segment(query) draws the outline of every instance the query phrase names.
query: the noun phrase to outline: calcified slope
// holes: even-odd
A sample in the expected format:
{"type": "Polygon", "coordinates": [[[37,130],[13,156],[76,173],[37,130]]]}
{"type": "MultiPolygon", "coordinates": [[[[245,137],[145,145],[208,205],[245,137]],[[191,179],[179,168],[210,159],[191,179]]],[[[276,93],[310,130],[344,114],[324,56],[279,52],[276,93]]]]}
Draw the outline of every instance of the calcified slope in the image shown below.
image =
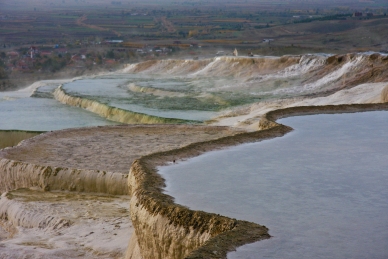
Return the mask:
{"type": "Polygon", "coordinates": [[[270,57],[220,57],[202,60],[157,60],[128,65],[121,73],[125,73],[128,81],[126,86],[117,86],[121,95],[105,96],[97,92],[102,90],[97,87],[95,96],[91,87],[86,91],[69,86],[60,87],[53,93],[56,100],[68,105],[80,107],[113,121],[124,123],[140,123],[144,124],[167,123],[187,123],[191,121],[178,119],[164,118],[130,111],[123,107],[138,109],[145,107],[143,111],[152,113],[156,110],[173,114],[160,116],[183,116],[184,112],[193,111],[219,111],[227,108],[271,100],[327,96],[341,90],[350,89],[362,84],[384,82],[388,81],[388,56],[376,53],[372,54],[362,53],[333,56],[323,55],[313,55],[270,57]],[[117,103],[114,98],[120,99],[117,103]],[[116,105],[122,108],[112,107],[116,105]]]}
{"type": "Polygon", "coordinates": [[[25,139],[27,139],[40,134],[43,132],[22,131],[14,130],[9,130],[1,131],[0,129],[0,149],[11,146],[15,146],[20,142],[25,139]]]}
{"type": "Polygon", "coordinates": [[[259,96],[265,96],[272,95],[276,97],[281,97],[307,95],[328,94],[346,88],[351,88],[359,84],[388,81],[388,56],[376,53],[372,54],[364,53],[352,54],[328,56],[322,55],[313,55],[270,57],[220,57],[203,60],[167,60],[149,61],[128,66],[123,72],[150,75],[156,74],[169,76],[202,77],[233,78],[238,82],[231,85],[218,86],[206,90],[213,92],[223,91],[244,92],[249,92],[259,96]]]}
{"type": "Polygon", "coordinates": [[[232,76],[246,78],[260,74],[267,74],[276,71],[280,71],[285,68],[299,63],[300,57],[295,56],[285,56],[280,58],[270,57],[255,58],[237,57],[218,57],[210,59],[200,60],[153,60],[131,65],[130,64],[123,72],[135,73],[154,74],[161,74],[187,76],[212,76],[227,77],[232,76]]]}
{"type": "Polygon", "coordinates": [[[72,96],[65,93],[61,86],[55,90],[54,95],[55,99],[62,103],[72,106],[79,107],[85,109],[89,111],[97,114],[109,120],[122,123],[131,124],[155,124],[178,123],[184,123],[191,122],[185,120],[169,118],[164,118],[145,114],[133,112],[118,108],[108,106],[108,105],[100,103],[98,101],[77,97],[72,96]]]}
{"type": "Polygon", "coordinates": [[[6,228],[8,235],[0,239],[2,244],[0,251],[0,258],[33,258],[39,259],[74,258],[80,257],[85,258],[120,258],[125,251],[132,229],[129,217],[128,204],[129,200],[128,196],[114,196],[110,195],[61,192],[48,192],[26,189],[19,189],[4,194],[0,200],[0,227],[6,228]]]}
{"type": "Polygon", "coordinates": [[[388,102],[388,83],[381,92],[381,102],[388,102]]]}
{"type": "Polygon", "coordinates": [[[218,125],[227,125],[242,128],[255,130],[260,129],[259,122],[260,118],[269,111],[290,107],[309,106],[343,105],[346,104],[369,104],[386,102],[387,94],[388,82],[382,82],[380,83],[368,83],[359,85],[349,89],[344,89],[327,96],[308,98],[307,97],[301,98],[280,99],[265,101],[239,108],[226,112],[221,116],[213,120],[211,124],[218,125]]]}

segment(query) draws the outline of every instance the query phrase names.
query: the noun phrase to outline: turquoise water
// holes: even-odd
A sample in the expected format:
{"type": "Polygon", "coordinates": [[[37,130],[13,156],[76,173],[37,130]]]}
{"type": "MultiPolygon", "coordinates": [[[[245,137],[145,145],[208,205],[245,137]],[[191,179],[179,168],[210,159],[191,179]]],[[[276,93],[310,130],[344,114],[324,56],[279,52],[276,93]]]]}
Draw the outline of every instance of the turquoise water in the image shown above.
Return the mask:
{"type": "MultiPolygon", "coordinates": [[[[298,83],[301,79],[295,71],[304,66],[303,64],[291,68],[267,75],[259,75],[255,76],[253,71],[249,71],[236,67],[239,63],[229,61],[213,60],[202,70],[198,67],[188,67],[185,61],[176,62],[173,72],[169,70],[169,64],[175,61],[168,61],[153,68],[156,72],[133,74],[120,71],[112,73],[74,79],[45,81],[37,89],[29,88],[22,91],[0,93],[0,130],[30,130],[43,131],[67,128],[103,125],[109,125],[113,123],[81,109],[57,103],[53,97],[53,92],[59,85],[63,85],[63,90],[69,95],[96,101],[114,107],[134,112],[165,118],[171,118],[195,121],[206,121],[218,116],[226,109],[263,100],[281,97],[290,94],[278,93],[279,89],[287,88],[298,83]],[[232,76],[229,69],[234,69],[239,72],[237,77],[232,76]],[[223,71],[219,77],[217,71],[223,71]],[[288,80],[282,80],[278,78],[288,78],[288,80]],[[184,73],[185,69],[192,72],[184,73]]],[[[293,94],[300,95],[299,91],[293,94]]]]}
{"type": "Polygon", "coordinates": [[[142,76],[130,74],[119,74],[115,75],[110,75],[94,78],[87,78],[64,84],[63,88],[67,94],[97,101],[108,105],[126,110],[167,118],[173,118],[189,120],[203,121],[208,120],[217,115],[217,111],[220,107],[214,101],[198,98],[201,92],[194,92],[194,85],[201,84],[206,85],[203,79],[191,80],[183,78],[166,78],[154,76],[142,76]],[[176,96],[158,96],[150,93],[134,92],[129,89],[130,84],[140,87],[145,87],[149,89],[168,91],[176,96]]]}
{"type": "Polygon", "coordinates": [[[181,93],[180,91],[187,91],[197,84],[207,84],[202,80],[194,80],[156,77],[127,74],[116,73],[112,74],[72,80],[65,82],[59,80],[45,81],[37,88],[27,88],[19,91],[9,92],[0,92],[0,130],[16,130],[43,131],[92,126],[99,126],[117,124],[83,109],[62,104],[54,99],[53,92],[62,83],[65,91],[72,95],[98,101],[111,106],[135,112],[168,118],[176,118],[188,120],[203,121],[210,119],[218,113],[211,107],[206,106],[206,101],[196,99],[191,97],[177,98],[169,98],[155,97],[151,94],[133,93],[128,88],[128,84],[134,82],[141,87],[148,87],[181,93]]]}
{"type": "Polygon", "coordinates": [[[281,123],[292,126],[295,130],[283,137],[250,144],[246,144],[205,154],[171,166],[161,167],[159,171],[166,180],[166,193],[176,198],[176,202],[194,209],[217,213],[231,217],[255,222],[267,226],[273,238],[238,248],[236,252],[227,254],[229,259],[242,258],[377,258],[381,259],[388,258],[388,126],[388,112],[368,112],[351,114],[300,116],[280,120],[281,123]]]}
{"type": "Polygon", "coordinates": [[[106,76],[95,78],[83,79],[68,83],[63,86],[64,91],[70,95],[97,101],[108,105],[112,107],[120,108],[126,110],[166,118],[173,118],[189,120],[202,121],[208,120],[217,115],[217,111],[211,110],[215,107],[210,107],[204,102],[189,96],[185,96],[184,91],[188,91],[188,83],[184,80],[156,78],[146,78],[130,74],[128,75],[106,76]],[[132,92],[129,88],[129,84],[134,84],[139,87],[146,87],[150,89],[172,91],[173,94],[182,94],[182,97],[156,96],[150,93],[132,92]]]}

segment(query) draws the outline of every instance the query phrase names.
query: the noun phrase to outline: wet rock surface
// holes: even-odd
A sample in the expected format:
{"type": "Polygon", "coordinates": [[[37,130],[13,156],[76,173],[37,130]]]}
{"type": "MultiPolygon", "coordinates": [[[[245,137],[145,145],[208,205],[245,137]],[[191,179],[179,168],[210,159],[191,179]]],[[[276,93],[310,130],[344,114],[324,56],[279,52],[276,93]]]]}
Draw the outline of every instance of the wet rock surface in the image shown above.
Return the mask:
{"type": "Polygon", "coordinates": [[[0,151],[0,157],[8,159],[41,165],[47,165],[61,167],[83,169],[94,169],[124,173],[128,173],[133,161],[141,156],[157,152],[166,151],[185,146],[194,142],[210,140],[239,133],[245,131],[222,127],[179,125],[134,125],[124,125],[122,126],[113,126],[73,129],[50,132],[25,141],[22,145],[14,148],[0,151]]]}
{"type": "Polygon", "coordinates": [[[3,194],[0,199],[0,237],[1,243],[0,258],[75,258],[79,257],[86,258],[119,258],[124,253],[130,236],[133,231],[128,209],[129,197],[99,194],[90,194],[70,192],[46,192],[30,189],[19,189],[3,194]],[[1,240],[1,233],[6,234],[1,240]]]}

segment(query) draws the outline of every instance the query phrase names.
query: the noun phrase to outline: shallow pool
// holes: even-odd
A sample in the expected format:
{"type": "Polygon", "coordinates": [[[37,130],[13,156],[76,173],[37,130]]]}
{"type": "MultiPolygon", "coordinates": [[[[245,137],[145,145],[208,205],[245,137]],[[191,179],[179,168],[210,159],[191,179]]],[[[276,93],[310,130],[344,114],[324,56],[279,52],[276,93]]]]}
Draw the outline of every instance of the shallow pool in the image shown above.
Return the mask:
{"type": "Polygon", "coordinates": [[[129,74],[125,75],[116,74],[108,76],[102,76],[94,78],[85,78],[64,84],[63,88],[65,92],[73,96],[94,100],[110,106],[134,112],[147,114],[160,117],[200,121],[208,120],[217,115],[217,111],[222,105],[214,103],[216,98],[205,98],[203,93],[198,91],[195,86],[201,83],[204,85],[209,84],[204,79],[191,80],[183,78],[179,79],[173,78],[165,78],[153,76],[146,77],[139,75],[129,74]]]}
{"type": "Polygon", "coordinates": [[[72,107],[62,104],[53,99],[43,98],[34,98],[30,97],[0,102],[0,130],[18,130],[41,131],[57,130],[61,129],[94,126],[115,125],[116,123],[105,119],[80,108],[72,107]]]}
{"type": "Polygon", "coordinates": [[[382,258],[388,258],[388,112],[366,112],[366,113],[302,116],[283,119],[279,121],[296,129],[283,137],[250,144],[246,144],[219,151],[212,152],[169,166],[159,168],[162,175],[166,180],[166,193],[176,197],[176,202],[197,210],[212,212],[265,225],[269,228],[272,238],[238,248],[236,252],[228,253],[228,258],[382,258]]]}

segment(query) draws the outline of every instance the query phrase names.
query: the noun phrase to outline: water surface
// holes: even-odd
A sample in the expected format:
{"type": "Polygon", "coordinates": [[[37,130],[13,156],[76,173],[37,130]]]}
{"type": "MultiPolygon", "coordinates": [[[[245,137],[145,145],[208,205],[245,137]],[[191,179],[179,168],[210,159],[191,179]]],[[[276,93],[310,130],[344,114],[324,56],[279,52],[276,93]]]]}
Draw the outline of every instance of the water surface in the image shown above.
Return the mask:
{"type": "Polygon", "coordinates": [[[72,107],[62,104],[53,99],[27,97],[29,98],[23,98],[0,102],[0,130],[17,130],[40,131],[44,131],[91,126],[95,126],[112,125],[117,123],[109,121],[92,113],[80,108],[72,107]]]}
{"type": "Polygon", "coordinates": [[[95,78],[86,78],[67,83],[62,88],[70,95],[97,101],[110,106],[134,112],[147,114],[160,117],[202,121],[208,120],[216,115],[220,107],[211,100],[210,101],[205,98],[198,98],[202,93],[195,93],[193,85],[197,85],[201,83],[206,84],[203,79],[190,80],[182,78],[178,79],[153,76],[144,77],[144,76],[129,74],[114,74],[116,75],[102,76],[95,78]],[[155,91],[163,91],[163,95],[156,94],[155,91]],[[134,88],[139,91],[133,91],[134,88]]]}
{"type": "Polygon", "coordinates": [[[304,116],[281,119],[281,123],[292,126],[295,130],[283,137],[250,144],[246,144],[219,151],[211,152],[168,167],[161,167],[160,172],[166,180],[166,193],[176,197],[176,202],[188,206],[193,209],[217,213],[234,218],[252,221],[267,226],[273,238],[241,247],[235,252],[229,253],[228,258],[374,258],[388,258],[388,130],[388,112],[368,112],[366,113],[304,116]]]}

